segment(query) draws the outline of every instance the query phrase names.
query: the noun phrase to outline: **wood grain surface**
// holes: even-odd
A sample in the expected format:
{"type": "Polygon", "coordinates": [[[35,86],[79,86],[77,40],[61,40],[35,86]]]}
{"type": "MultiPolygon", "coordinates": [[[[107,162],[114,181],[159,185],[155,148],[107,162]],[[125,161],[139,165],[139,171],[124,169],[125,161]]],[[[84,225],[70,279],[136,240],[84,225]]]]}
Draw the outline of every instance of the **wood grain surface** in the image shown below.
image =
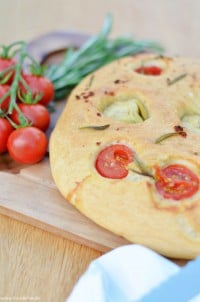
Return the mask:
{"type": "Polygon", "coordinates": [[[93,248],[99,251],[104,252],[121,245],[127,244],[128,241],[105,230],[97,225],[77,211],[74,207],[63,198],[57,189],[51,175],[49,160],[47,157],[39,163],[31,166],[25,166],[19,165],[11,160],[7,154],[1,156],[0,161],[0,166],[1,170],[0,175],[1,192],[0,197],[0,213],[45,230],[73,241],[93,248]]]}
{"type": "Polygon", "coordinates": [[[85,270],[93,259],[101,255],[101,253],[81,245],[78,245],[73,242],[60,237],[54,236],[49,233],[11,219],[1,215],[0,232],[0,268],[1,272],[0,293],[0,301],[7,301],[6,296],[13,299],[10,301],[34,301],[30,299],[39,297],[38,301],[42,301],[46,302],[51,301],[64,301],[77,279],[85,270]],[[26,296],[25,300],[22,298],[26,296]]]}
{"type": "MultiPolygon", "coordinates": [[[[163,43],[169,53],[195,57],[199,57],[200,46],[198,42],[200,37],[200,25],[199,18],[200,0],[176,0],[172,1],[160,0],[104,0],[100,1],[86,0],[52,0],[49,6],[50,0],[14,0],[1,1],[0,35],[2,44],[21,39],[30,40],[37,36],[50,31],[58,29],[81,31],[88,33],[96,33],[101,26],[105,15],[108,11],[112,12],[114,17],[113,36],[132,32],[137,37],[154,39],[163,43]]],[[[37,228],[4,216],[0,214],[0,301],[9,301],[5,297],[10,297],[14,301],[30,301],[30,297],[38,297],[38,301],[47,302],[63,302],[66,298],[77,280],[93,259],[99,257],[101,253],[87,247],[41,230],[37,228]]]]}

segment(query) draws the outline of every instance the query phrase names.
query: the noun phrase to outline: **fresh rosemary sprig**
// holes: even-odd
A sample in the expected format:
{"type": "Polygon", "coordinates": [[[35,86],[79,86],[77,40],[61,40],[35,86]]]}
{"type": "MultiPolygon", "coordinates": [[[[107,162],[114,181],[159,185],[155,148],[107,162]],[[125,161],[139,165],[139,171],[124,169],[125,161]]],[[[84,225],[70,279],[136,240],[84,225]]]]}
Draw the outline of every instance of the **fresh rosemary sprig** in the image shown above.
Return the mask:
{"type": "Polygon", "coordinates": [[[81,47],[77,50],[70,48],[67,51],[64,60],[58,65],[50,65],[47,69],[45,74],[53,83],[55,90],[55,99],[60,99],[65,98],[72,88],[76,85],[88,74],[94,71],[100,67],[110,62],[127,55],[132,55],[146,50],[161,53],[164,49],[157,43],[146,40],[135,40],[129,37],[121,37],[110,40],[108,36],[111,30],[112,23],[112,19],[111,15],[107,15],[102,29],[98,35],[92,37],[81,47]]]}

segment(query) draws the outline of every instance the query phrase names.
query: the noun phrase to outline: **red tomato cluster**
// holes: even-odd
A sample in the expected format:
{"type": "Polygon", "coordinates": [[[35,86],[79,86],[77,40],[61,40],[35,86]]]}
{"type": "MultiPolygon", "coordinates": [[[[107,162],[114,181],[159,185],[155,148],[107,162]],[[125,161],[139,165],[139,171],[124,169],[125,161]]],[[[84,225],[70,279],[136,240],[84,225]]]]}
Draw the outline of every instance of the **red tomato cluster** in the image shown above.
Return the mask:
{"type": "MultiPolygon", "coordinates": [[[[11,98],[9,94],[16,70],[12,70],[9,75],[9,71],[4,74],[3,78],[7,77],[8,79],[5,84],[0,85],[0,154],[8,151],[9,154],[15,161],[23,163],[32,164],[41,160],[45,155],[48,143],[47,138],[44,132],[48,129],[50,122],[50,114],[46,107],[53,98],[54,96],[54,87],[50,80],[42,76],[38,76],[31,74],[22,73],[21,76],[24,81],[19,81],[18,90],[18,96],[16,100],[16,105],[10,114],[9,109],[11,98]],[[34,101],[39,99],[39,101],[34,101]]],[[[8,59],[0,58],[0,72],[17,63],[14,59],[8,59]]]]}

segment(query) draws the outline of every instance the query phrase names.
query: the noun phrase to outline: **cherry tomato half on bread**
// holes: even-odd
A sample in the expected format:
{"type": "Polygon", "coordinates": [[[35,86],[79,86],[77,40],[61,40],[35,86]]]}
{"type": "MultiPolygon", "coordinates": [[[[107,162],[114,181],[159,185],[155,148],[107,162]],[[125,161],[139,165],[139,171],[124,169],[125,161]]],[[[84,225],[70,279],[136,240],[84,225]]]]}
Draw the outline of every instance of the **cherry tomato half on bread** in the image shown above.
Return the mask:
{"type": "MultiPolygon", "coordinates": [[[[30,125],[38,128],[43,131],[46,131],[49,125],[50,121],[50,115],[47,109],[43,105],[37,104],[29,104],[19,103],[18,106],[20,110],[23,114],[27,120],[27,121],[31,123],[32,124],[30,125]]],[[[20,124],[20,121],[19,114],[16,109],[14,109],[11,115],[11,119],[18,125],[20,124]]]]}
{"type": "Polygon", "coordinates": [[[177,201],[182,199],[191,197],[198,191],[199,187],[199,178],[188,168],[183,165],[175,164],[173,164],[163,168],[155,167],[155,177],[156,181],[155,185],[157,190],[164,198],[177,200],[177,201]]]}
{"type": "Polygon", "coordinates": [[[11,134],[8,139],[8,144],[7,144],[9,155],[16,161],[22,163],[29,164],[33,164],[39,162],[44,156],[46,152],[47,146],[47,140],[46,135],[42,131],[37,128],[33,127],[24,127],[26,128],[21,128],[14,130],[11,134]]]}
{"type": "MultiPolygon", "coordinates": [[[[38,103],[44,105],[44,106],[48,105],[51,100],[53,99],[54,95],[54,87],[51,81],[47,78],[42,76],[38,76],[30,74],[23,74],[23,78],[26,82],[32,94],[34,100],[37,97],[35,96],[39,96],[41,97],[38,103]]],[[[22,83],[20,83],[20,92],[23,98],[27,93],[27,91],[26,89],[22,83]]]]}
{"type": "Polygon", "coordinates": [[[140,67],[136,69],[135,68],[135,72],[146,75],[158,76],[159,75],[162,73],[162,69],[160,67],[156,66],[142,66],[140,67]]]}
{"type": "MultiPolygon", "coordinates": [[[[16,63],[15,59],[11,58],[4,58],[0,57],[0,72],[2,72],[6,69],[15,65],[16,65],[16,63]]],[[[4,74],[2,79],[6,79],[4,78],[9,75],[9,77],[7,81],[6,80],[6,84],[11,84],[13,80],[15,72],[14,70],[10,70],[12,71],[8,71],[4,74]]]]}
{"type": "Polygon", "coordinates": [[[0,154],[1,154],[7,151],[7,142],[10,135],[14,129],[8,121],[4,118],[0,118],[0,154]]]}
{"type": "Polygon", "coordinates": [[[100,152],[97,157],[95,164],[95,166],[100,175],[107,178],[120,179],[126,177],[128,173],[127,166],[129,163],[133,161],[134,157],[133,151],[127,146],[122,144],[115,144],[107,147],[100,152]]]}

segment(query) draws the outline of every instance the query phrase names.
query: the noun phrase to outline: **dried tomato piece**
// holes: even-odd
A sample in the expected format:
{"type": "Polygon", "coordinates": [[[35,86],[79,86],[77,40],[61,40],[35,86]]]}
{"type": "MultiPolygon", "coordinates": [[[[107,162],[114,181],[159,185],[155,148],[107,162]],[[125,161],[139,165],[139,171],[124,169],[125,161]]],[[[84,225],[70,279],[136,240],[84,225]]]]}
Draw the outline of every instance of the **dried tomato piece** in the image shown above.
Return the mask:
{"type": "Polygon", "coordinates": [[[162,69],[160,67],[156,66],[142,66],[140,67],[136,69],[135,68],[135,72],[146,75],[158,76],[161,75],[162,71],[162,69]]]}

